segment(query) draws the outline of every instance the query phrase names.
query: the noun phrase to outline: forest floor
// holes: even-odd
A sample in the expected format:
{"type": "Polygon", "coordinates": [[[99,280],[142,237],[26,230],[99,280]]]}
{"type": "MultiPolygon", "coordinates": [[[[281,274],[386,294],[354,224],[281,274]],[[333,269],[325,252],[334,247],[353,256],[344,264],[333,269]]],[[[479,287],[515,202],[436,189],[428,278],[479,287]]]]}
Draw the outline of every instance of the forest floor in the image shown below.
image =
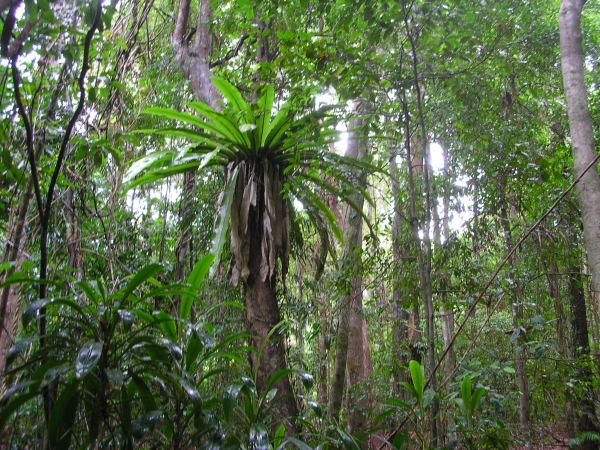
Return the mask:
{"type": "MultiPolygon", "coordinates": [[[[536,430],[536,436],[532,441],[529,450],[556,450],[569,448],[569,440],[568,433],[564,430],[556,429],[551,425],[546,428],[536,430]]],[[[518,450],[525,450],[528,448],[524,446],[515,446],[511,449],[518,450]]]]}

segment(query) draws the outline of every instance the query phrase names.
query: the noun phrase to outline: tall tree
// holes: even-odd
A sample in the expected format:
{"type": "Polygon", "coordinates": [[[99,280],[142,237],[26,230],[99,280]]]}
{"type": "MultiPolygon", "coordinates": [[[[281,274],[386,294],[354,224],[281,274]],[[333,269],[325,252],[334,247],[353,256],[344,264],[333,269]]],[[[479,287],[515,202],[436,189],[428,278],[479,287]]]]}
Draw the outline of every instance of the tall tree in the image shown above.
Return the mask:
{"type": "Polygon", "coordinates": [[[589,108],[584,74],[585,70],[582,43],[581,21],[582,11],[587,0],[562,0],[559,15],[561,59],[563,79],[569,122],[575,177],[583,176],[577,187],[577,196],[582,218],[588,266],[592,276],[592,288],[597,302],[600,291],[600,178],[596,163],[584,174],[589,165],[597,158],[592,119],[589,108]]]}

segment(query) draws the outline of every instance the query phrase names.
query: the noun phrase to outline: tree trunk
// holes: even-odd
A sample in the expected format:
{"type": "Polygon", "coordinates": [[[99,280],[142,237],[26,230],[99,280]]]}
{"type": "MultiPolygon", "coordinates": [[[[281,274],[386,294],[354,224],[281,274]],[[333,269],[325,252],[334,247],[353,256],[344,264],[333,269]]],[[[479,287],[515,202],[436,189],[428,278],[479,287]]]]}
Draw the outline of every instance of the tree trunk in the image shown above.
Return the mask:
{"type": "MultiPolygon", "coordinates": [[[[575,376],[583,388],[578,403],[576,424],[577,431],[581,433],[587,432],[600,433],[600,428],[596,415],[593,390],[592,388],[593,374],[590,368],[589,341],[586,306],[582,275],[577,255],[572,255],[569,273],[569,294],[571,314],[572,352],[576,361],[575,376]]],[[[585,440],[577,447],[581,450],[596,450],[600,447],[598,442],[590,440],[585,440]]],[[[577,248],[577,234],[573,233],[574,248],[577,248]]]]}
{"type": "Polygon", "coordinates": [[[327,387],[329,367],[329,347],[331,342],[330,315],[327,310],[328,296],[324,291],[319,295],[317,293],[317,300],[319,307],[319,318],[321,325],[321,332],[319,338],[318,349],[319,347],[318,366],[317,389],[317,402],[321,405],[325,405],[327,402],[327,387]]]}
{"type": "MultiPolygon", "coordinates": [[[[584,79],[584,60],[580,21],[585,0],[562,0],[559,17],[561,57],[563,78],[569,120],[575,177],[580,177],[587,166],[597,157],[592,124],[592,118],[590,114],[587,97],[588,92],[584,79]]],[[[577,196],[581,214],[584,231],[585,247],[589,269],[592,277],[592,289],[597,300],[597,294],[600,290],[600,178],[596,164],[586,172],[577,186],[577,196]]]]}
{"type": "Polygon", "coordinates": [[[420,360],[420,354],[414,350],[420,333],[415,333],[415,317],[419,317],[418,308],[418,302],[412,301],[410,294],[407,290],[402,288],[402,277],[400,269],[403,260],[407,259],[408,255],[406,250],[407,246],[402,244],[401,221],[403,217],[399,206],[402,202],[400,198],[399,173],[396,160],[396,153],[392,151],[390,157],[391,181],[394,209],[394,215],[392,229],[393,281],[392,303],[394,321],[393,325],[394,359],[393,363],[394,391],[396,396],[407,400],[407,390],[401,387],[400,382],[409,382],[408,364],[411,359],[420,360]],[[409,308],[408,300],[413,309],[412,314],[409,308]]]}
{"type": "MultiPolygon", "coordinates": [[[[14,327],[18,322],[19,305],[20,297],[16,291],[14,286],[6,286],[1,290],[0,299],[0,373],[4,373],[6,358],[6,354],[14,342],[14,327]]],[[[3,262],[16,261],[16,267],[8,270],[2,280],[4,281],[18,269],[25,258],[24,252],[20,249],[24,236],[24,230],[25,222],[29,205],[33,192],[33,184],[31,176],[28,181],[19,204],[13,226],[9,235],[11,242],[7,242],[3,262]]],[[[3,382],[0,388],[0,393],[3,394],[6,387],[6,379],[2,376],[3,382]]]]}
{"type": "MultiPolygon", "coordinates": [[[[509,275],[512,282],[510,291],[511,295],[513,326],[514,332],[519,334],[515,342],[516,346],[515,351],[515,368],[519,393],[520,408],[519,406],[520,425],[522,434],[527,446],[529,445],[530,435],[530,407],[528,385],[526,375],[525,359],[524,348],[518,345],[523,341],[520,333],[522,328],[519,323],[520,303],[518,284],[515,279],[514,258],[512,255],[508,261],[509,275]]],[[[501,181],[500,190],[500,196],[501,216],[504,233],[506,249],[509,253],[512,249],[513,245],[507,209],[504,181],[501,181]]]]}
{"type": "MultiPolygon", "coordinates": [[[[187,35],[190,16],[190,6],[191,0],[181,0],[178,7],[174,33],[171,37],[171,42],[176,58],[183,72],[188,78],[194,94],[198,100],[208,104],[216,110],[220,110],[220,105],[216,102],[219,98],[218,92],[211,79],[210,62],[212,39],[210,27],[212,12],[210,0],[201,0],[199,5],[194,38],[191,47],[187,35]]],[[[193,239],[191,225],[192,219],[190,210],[195,182],[196,170],[184,174],[182,198],[179,211],[181,229],[175,252],[176,256],[176,281],[183,282],[186,278],[186,262],[193,239]]],[[[176,298],[174,307],[177,312],[180,298],[176,298]]]]}
{"type": "MultiPolygon", "coordinates": [[[[446,292],[449,286],[449,279],[444,267],[441,266],[436,268],[436,272],[435,276],[439,290],[440,308],[440,314],[443,340],[445,349],[449,347],[448,352],[443,362],[442,367],[446,376],[452,374],[456,365],[456,357],[454,347],[450,346],[454,333],[454,313],[452,309],[446,309],[445,305],[446,299],[446,292]]],[[[448,171],[444,166],[444,192],[441,196],[443,205],[443,218],[439,217],[437,205],[438,192],[434,190],[434,198],[431,209],[434,226],[434,244],[436,249],[436,253],[442,253],[446,251],[442,242],[442,235],[447,245],[449,237],[449,197],[445,193],[445,188],[448,184],[448,171]]],[[[440,415],[440,422],[443,430],[452,428],[452,418],[454,414],[454,407],[451,403],[440,415]]],[[[433,167],[429,157],[427,167],[430,175],[433,175],[433,167]]],[[[454,440],[456,437],[454,433],[450,436],[450,440],[454,440]]],[[[444,433],[439,434],[444,438],[444,433]]],[[[447,159],[444,152],[444,160],[447,159]]],[[[444,261],[445,257],[440,259],[444,261]]]]}
{"type": "MultiPolygon", "coordinates": [[[[359,305],[362,311],[362,279],[356,276],[356,269],[360,267],[361,261],[360,253],[362,249],[362,216],[351,208],[347,206],[344,213],[344,227],[345,241],[341,260],[344,272],[348,277],[353,277],[345,285],[339,297],[340,309],[337,334],[334,370],[330,392],[328,412],[329,419],[337,423],[342,403],[345,381],[346,370],[350,368],[348,358],[353,359],[350,363],[353,371],[350,381],[358,379],[361,375],[355,369],[355,363],[360,364],[367,359],[364,354],[365,348],[362,344],[362,317],[351,316],[361,313],[353,311],[353,305],[359,305]],[[360,343],[349,344],[350,339],[361,339],[360,343]],[[351,323],[354,330],[351,335],[350,329],[351,323]],[[352,348],[352,354],[348,353],[352,348]]],[[[358,118],[350,122],[350,137],[345,156],[361,159],[366,153],[367,149],[367,142],[361,129],[364,125],[363,118],[358,118]]],[[[358,208],[362,208],[364,200],[360,191],[356,190],[351,196],[358,208]]],[[[353,106],[354,111],[360,114],[364,111],[365,106],[360,99],[356,99],[353,106]]],[[[364,186],[366,181],[361,173],[355,172],[353,176],[357,183],[364,186]]],[[[354,426],[359,426],[365,421],[357,415],[353,420],[357,421],[354,426]]]]}
{"type": "MultiPolygon", "coordinates": [[[[263,258],[263,234],[265,230],[263,226],[264,220],[263,215],[267,213],[264,204],[264,184],[260,184],[256,207],[251,207],[248,220],[249,254],[248,266],[249,274],[245,282],[246,315],[251,338],[251,346],[256,349],[258,353],[251,352],[252,369],[256,374],[256,383],[260,395],[266,395],[265,388],[270,377],[276,372],[287,367],[284,345],[284,336],[278,330],[269,336],[275,326],[282,322],[275,292],[276,286],[276,275],[267,275],[265,280],[261,271],[264,265],[263,258]]],[[[277,394],[274,400],[277,425],[284,425],[288,434],[297,434],[297,428],[294,420],[298,415],[298,409],[292,387],[288,377],[284,376],[274,386],[277,390],[277,394]]]]}
{"type": "Polygon", "coordinates": [[[74,277],[76,281],[81,281],[83,274],[83,254],[81,248],[81,232],[75,206],[73,189],[70,186],[65,193],[65,205],[66,209],[65,213],[67,237],[67,245],[69,256],[69,260],[68,267],[74,271],[74,277]]]}
{"type": "Polygon", "coordinates": [[[351,295],[347,362],[348,382],[348,396],[350,416],[348,429],[352,433],[369,429],[369,423],[367,417],[367,410],[374,405],[372,401],[372,394],[368,382],[372,372],[372,365],[368,340],[366,322],[363,312],[362,276],[355,276],[351,282],[351,295]]]}
{"type": "MultiPolygon", "coordinates": [[[[550,255],[549,268],[547,271],[547,276],[549,287],[550,296],[553,300],[556,317],[556,327],[557,341],[559,353],[564,360],[567,361],[569,354],[565,338],[565,320],[562,303],[560,295],[560,287],[558,273],[558,267],[554,258],[554,255],[550,255]]],[[[565,388],[565,427],[569,438],[575,438],[574,412],[572,396],[568,387],[565,388]]]]}

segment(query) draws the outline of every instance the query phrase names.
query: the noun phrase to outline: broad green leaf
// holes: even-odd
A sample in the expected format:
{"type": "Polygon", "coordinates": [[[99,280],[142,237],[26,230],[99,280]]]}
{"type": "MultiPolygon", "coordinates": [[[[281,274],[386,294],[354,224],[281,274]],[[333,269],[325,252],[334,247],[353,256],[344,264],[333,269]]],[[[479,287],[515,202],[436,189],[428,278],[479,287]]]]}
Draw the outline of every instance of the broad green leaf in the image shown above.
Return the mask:
{"type": "Polygon", "coordinates": [[[312,408],[318,418],[322,418],[323,416],[323,411],[321,406],[318,402],[312,401],[307,401],[308,405],[312,408]]]}
{"type": "MultiPolygon", "coordinates": [[[[407,403],[398,399],[392,398],[387,401],[388,405],[392,405],[407,411],[411,410],[411,406],[407,403]]],[[[403,386],[405,387],[410,386],[413,390],[410,391],[414,393],[414,388],[410,385],[406,384],[408,386],[403,386]]]]}
{"type": "Polygon", "coordinates": [[[123,324],[124,329],[128,331],[130,330],[135,320],[136,316],[134,312],[128,310],[120,309],[119,308],[118,313],[119,315],[123,324]]]}
{"type": "Polygon", "coordinates": [[[31,380],[34,380],[36,383],[30,387],[29,391],[32,393],[37,392],[37,390],[41,385],[43,380],[46,380],[46,374],[56,367],[65,367],[69,368],[69,366],[63,366],[63,361],[57,360],[51,360],[36,369],[31,376],[31,380]]]}
{"type": "Polygon", "coordinates": [[[39,395],[39,392],[29,392],[21,395],[17,397],[7,404],[0,408],[0,429],[4,429],[12,415],[14,413],[22,406],[26,403],[34,398],[39,395]]]}
{"type": "Polygon", "coordinates": [[[141,377],[136,374],[132,374],[132,380],[136,388],[141,401],[144,408],[144,411],[148,414],[152,412],[157,410],[157,405],[153,395],[146,383],[141,377]]]}
{"type": "Polygon", "coordinates": [[[305,371],[297,370],[295,370],[296,375],[297,374],[301,381],[305,389],[309,391],[311,390],[314,384],[314,379],[313,375],[305,371]]]}
{"type": "Polygon", "coordinates": [[[257,140],[259,147],[263,147],[266,137],[270,130],[271,112],[273,107],[274,97],[274,85],[269,84],[264,86],[262,94],[258,100],[259,112],[260,115],[256,121],[257,128],[256,129],[257,140]]]}
{"type": "Polygon", "coordinates": [[[155,275],[159,272],[164,268],[162,264],[155,263],[147,265],[137,272],[134,276],[121,291],[123,300],[127,300],[130,294],[143,283],[155,275]]]}
{"type": "Polygon", "coordinates": [[[185,391],[193,405],[194,413],[196,418],[200,420],[202,413],[202,399],[197,389],[188,381],[180,377],[175,376],[175,378],[179,383],[183,390],[185,391]]]}
{"type": "Polygon", "coordinates": [[[104,299],[98,289],[97,283],[93,282],[81,281],[83,282],[77,282],[75,285],[84,292],[88,299],[97,305],[102,303],[104,299]]]}
{"type": "Polygon", "coordinates": [[[397,433],[392,442],[392,444],[396,450],[399,450],[404,447],[404,445],[406,442],[408,438],[409,434],[408,432],[397,432],[397,433]]]}
{"type": "MultiPolygon", "coordinates": [[[[128,386],[126,384],[122,384],[120,391],[121,419],[121,424],[124,434],[125,439],[124,444],[128,444],[126,448],[132,448],[131,438],[132,426],[131,399],[129,396],[128,386]]],[[[134,385],[133,380],[130,384],[133,386],[134,385]]]]}
{"type": "Polygon", "coordinates": [[[283,439],[285,435],[285,427],[281,424],[276,431],[274,437],[273,442],[273,446],[274,448],[278,448],[280,446],[283,439]]]}
{"type": "Polygon", "coordinates": [[[138,309],[134,309],[132,310],[136,315],[137,317],[143,320],[146,324],[150,324],[154,323],[154,317],[150,314],[145,311],[138,309]]]}
{"type": "Polygon", "coordinates": [[[224,417],[227,423],[230,423],[233,415],[233,411],[237,402],[237,399],[241,390],[244,385],[241,383],[236,383],[226,386],[223,396],[223,411],[224,417]]]}
{"type": "Polygon", "coordinates": [[[474,414],[481,400],[486,391],[484,387],[480,387],[476,389],[475,390],[471,399],[471,413],[474,414]]]}
{"type": "Polygon", "coordinates": [[[183,353],[180,346],[171,340],[166,338],[162,338],[161,341],[162,343],[171,355],[172,357],[178,361],[180,361],[183,357],[183,353]]]}
{"type": "Polygon", "coordinates": [[[270,148],[276,147],[281,144],[287,130],[291,127],[292,121],[291,107],[286,103],[281,108],[271,122],[268,134],[263,139],[261,147],[270,148]]]}
{"type": "Polygon", "coordinates": [[[79,352],[75,362],[75,374],[78,379],[84,377],[94,369],[101,357],[103,348],[102,342],[88,341],[82,347],[79,352]]]}
{"type": "Polygon", "coordinates": [[[140,417],[136,422],[133,428],[133,437],[137,439],[143,438],[147,433],[153,429],[157,421],[161,420],[163,416],[163,412],[159,410],[155,410],[147,413],[140,417]]]}
{"type": "Polygon", "coordinates": [[[278,381],[285,377],[295,372],[291,369],[281,369],[273,374],[270,378],[266,388],[268,390],[274,386],[278,381]]]}
{"type": "Polygon", "coordinates": [[[39,337],[35,336],[19,340],[15,345],[11,347],[6,355],[5,366],[7,369],[21,352],[25,349],[29,347],[31,343],[35,342],[39,337]]]}
{"type": "Polygon", "coordinates": [[[48,299],[41,299],[43,300],[38,300],[30,304],[25,310],[22,316],[23,327],[26,327],[37,317],[38,311],[46,306],[51,301],[48,299]]]}
{"type": "Polygon", "coordinates": [[[28,282],[35,282],[40,280],[30,278],[29,274],[22,272],[16,272],[7,277],[7,278],[4,282],[0,284],[0,288],[4,288],[13,284],[28,282]]]}
{"type": "Polygon", "coordinates": [[[231,141],[240,145],[249,145],[248,137],[243,135],[237,123],[228,115],[217,112],[208,105],[200,102],[190,102],[188,105],[213,122],[213,126],[216,128],[215,132],[231,141]]]}
{"type": "Polygon", "coordinates": [[[4,394],[0,402],[0,407],[4,408],[15,394],[36,383],[36,380],[30,380],[21,382],[9,388],[4,394]]]}
{"type": "Polygon", "coordinates": [[[229,107],[236,111],[248,112],[250,111],[249,106],[244,100],[240,92],[230,83],[224,79],[219,77],[212,77],[213,82],[217,88],[221,93],[226,100],[229,107]]]}
{"type": "Polygon", "coordinates": [[[189,290],[190,294],[182,296],[180,310],[180,318],[185,320],[189,319],[192,304],[195,298],[197,300],[197,292],[202,284],[206,275],[208,272],[214,259],[214,255],[210,254],[207,254],[196,263],[187,281],[188,285],[190,285],[189,290]]]}
{"type": "Polygon", "coordinates": [[[141,185],[148,184],[173,175],[185,173],[185,172],[196,169],[201,164],[197,161],[176,165],[158,169],[151,171],[129,183],[126,187],[129,190],[141,185]]]}
{"type": "Polygon", "coordinates": [[[177,340],[177,330],[176,325],[171,315],[165,312],[160,311],[153,314],[156,319],[160,328],[166,333],[167,337],[173,340],[177,340]]]}
{"type": "Polygon", "coordinates": [[[199,128],[204,128],[206,122],[200,118],[192,114],[178,111],[174,109],[170,108],[150,107],[142,111],[143,114],[147,114],[169,119],[174,120],[185,123],[195,126],[199,128]]]}
{"type": "Polygon", "coordinates": [[[239,166],[236,165],[233,170],[227,183],[224,191],[215,225],[214,235],[211,248],[211,254],[214,255],[214,262],[210,270],[210,276],[213,277],[220,262],[221,253],[227,238],[227,232],[229,225],[229,219],[234,196],[237,183],[237,179],[239,171],[239,166]]]}
{"type": "Polygon", "coordinates": [[[373,421],[373,425],[376,426],[384,419],[392,415],[397,413],[397,411],[393,409],[389,409],[376,416],[374,420],[373,421]]]}
{"type": "Polygon", "coordinates": [[[48,439],[50,443],[50,448],[58,450],[65,450],[69,449],[74,424],[78,408],[79,396],[78,382],[74,380],[63,389],[59,395],[53,408],[48,423],[48,439]]]}
{"type": "Polygon", "coordinates": [[[308,445],[297,439],[292,437],[288,437],[281,446],[276,449],[278,450],[286,448],[286,444],[289,442],[293,444],[297,449],[304,450],[313,450],[313,448],[308,445]]]}
{"type": "Polygon", "coordinates": [[[471,377],[467,375],[461,384],[461,395],[462,399],[463,413],[466,417],[470,416],[471,412],[470,408],[471,404],[471,377]]]}
{"type": "Polygon", "coordinates": [[[124,184],[127,184],[133,180],[138,175],[143,171],[154,164],[159,163],[166,164],[172,160],[174,153],[173,151],[162,151],[160,152],[154,152],[134,162],[128,170],[125,175],[123,181],[124,184]]]}
{"type": "Polygon", "coordinates": [[[250,426],[249,435],[249,449],[254,450],[269,450],[269,440],[268,433],[265,427],[262,423],[254,423],[250,426]]]}
{"type": "Polygon", "coordinates": [[[204,345],[198,334],[197,330],[193,330],[190,334],[184,355],[184,359],[185,367],[186,371],[190,372],[194,370],[197,365],[198,361],[198,357],[201,353],[204,348],[204,345]]]}
{"type": "Polygon", "coordinates": [[[425,383],[422,368],[418,362],[412,359],[409,364],[409,368],[416,396],[419,403],[419,407],[422,408],[423,404],[423,396],[425,383]]]}
{"type": "Polygon", "coordinates": [[[360,450],[359,446],[353,438],[347,434],[341,429],[338,426],[336,429],[338,433],[339,434],[345,449],[348,450],[360,450]]]}

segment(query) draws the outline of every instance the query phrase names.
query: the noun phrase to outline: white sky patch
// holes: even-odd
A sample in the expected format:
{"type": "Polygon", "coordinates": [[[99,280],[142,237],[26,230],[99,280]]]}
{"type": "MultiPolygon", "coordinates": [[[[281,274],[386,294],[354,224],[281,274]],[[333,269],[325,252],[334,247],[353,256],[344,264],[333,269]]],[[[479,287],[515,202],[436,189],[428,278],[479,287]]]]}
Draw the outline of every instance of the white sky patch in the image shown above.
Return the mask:
{"type": "Polygon", "coordinates": [[[430,151],[431,165],[434,173],[439,174],[443,169],[445,164],[442,147],[438,143],[434,142],[430,144],[430,151]]]}

